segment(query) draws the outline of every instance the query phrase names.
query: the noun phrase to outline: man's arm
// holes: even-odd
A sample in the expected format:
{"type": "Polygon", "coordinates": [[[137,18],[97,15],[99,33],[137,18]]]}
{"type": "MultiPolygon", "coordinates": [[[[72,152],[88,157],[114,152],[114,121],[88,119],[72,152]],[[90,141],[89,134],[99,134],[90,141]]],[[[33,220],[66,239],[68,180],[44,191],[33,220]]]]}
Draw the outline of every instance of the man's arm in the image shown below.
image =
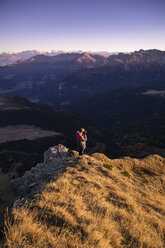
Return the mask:
{"type": "Polygon", "coordinates": [[[87,141],[87,135],[83,135],[81,138],[81,141],[87,141]]]}

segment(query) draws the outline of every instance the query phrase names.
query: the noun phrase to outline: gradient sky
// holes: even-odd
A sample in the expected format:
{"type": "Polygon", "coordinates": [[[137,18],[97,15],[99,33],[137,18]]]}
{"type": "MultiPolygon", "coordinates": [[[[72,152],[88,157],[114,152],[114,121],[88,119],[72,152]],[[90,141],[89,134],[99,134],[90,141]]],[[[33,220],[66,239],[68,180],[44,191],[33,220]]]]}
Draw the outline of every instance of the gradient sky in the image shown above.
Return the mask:
{"type": "Polygon", "coordinates": [[[155,48],[165,50],[165,0],[0,0],[0,51],[16,52],[24,50],[30,50],[34,49],[47,51],[54,50],[58,50],[73,51],[78,50],[89,51],[130,51],[142,49],[148,49],[155,48]]]}

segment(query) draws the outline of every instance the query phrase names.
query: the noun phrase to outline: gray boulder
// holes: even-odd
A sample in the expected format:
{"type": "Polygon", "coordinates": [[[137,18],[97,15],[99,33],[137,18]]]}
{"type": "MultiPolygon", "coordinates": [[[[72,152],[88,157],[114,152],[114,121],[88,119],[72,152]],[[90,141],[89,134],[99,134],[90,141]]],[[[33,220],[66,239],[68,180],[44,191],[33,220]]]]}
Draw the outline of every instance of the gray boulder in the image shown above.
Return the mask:
{"type": "Polygon", "coordinates": [[[55,158],[60,158],[62,159],[67,157],[68,155],[68,148],[67,148],[64,146],[60,144],[58,146],[50,147],[44,154],[44,162],[46,162],[55,158]]]}

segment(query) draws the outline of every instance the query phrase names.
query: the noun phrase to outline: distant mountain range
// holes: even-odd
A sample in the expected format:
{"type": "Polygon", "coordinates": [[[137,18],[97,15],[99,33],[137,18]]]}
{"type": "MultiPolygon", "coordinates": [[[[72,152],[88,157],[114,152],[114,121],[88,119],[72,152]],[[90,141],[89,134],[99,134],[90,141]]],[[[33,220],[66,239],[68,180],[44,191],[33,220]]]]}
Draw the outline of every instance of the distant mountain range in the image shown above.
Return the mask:
{"type": "Polygon", "coordinates": [[[165,52],[157,50],[150,50],[146,51],[140,50],[140,51],[128,54],[119,53],[118,55],[113,55],[108,57],[101,61],[99,65],[95,65],[91,67],[81,69],[72,74],[65,77],[56,84],[53,83],[47,87],[40,97],[41,101],[52,104],[59,107],[71,109],[74,104],[78,104],[85,99],[89,98],[97,94],[109,92],[109,91],[125,87],[135,88],[147,83],[157,80],[165,78],[165,52]]]}
{"type": "Polygon", "coordinates": [[[58,107],[71,109],[73,105],[79,103],[84,100],[97,94],[106,92],[123,87],[129,87],[134,88],[149,82],[163,78],[165,78],[165,52],[157,50],[141,50],[136,52],[127,54],[121,53],[109,56],[86,53],[70,53],[53,56],[38,55],[25,60],[20,60],[10,65],[4,67],[0,67],[0,93],[22,96],[32,100],[39,101],[53,105],[58,107]]]}
{"type": "Polygon", "coordinates": [[[65,53],[62,51],[53,51],[49,52],[33,50],[26,50],[28,51],[24,51],[16,53],[5,53],[7,52],[0,53],[0,66],[6,66],[6,65],[14,63],[19,60],[23,59],[27,59],[34,56],[42,54],[48,56],[54,56],[58,54],[65,53]]]}
{"type": "MultiPolygon", "coordinates": [[[[28,51],[24,51],[16,53],[5,53],[7,52],[0,53],[0,66],[6,66],[6,65],[14,63],[19,60],[24,59],[29,59],[29,58],[34,56],[39,55],[54,56],[59,54],[68,53],[66,52],[61,50],[56,50],[58,51],[53,50],[49,52],[44,51],[32,50],[26,50],[28,51]]],[[[117,54],[117,52],[108,52],[104,51],[98,52],[90,52],[89,50],[89,53],[92,53],[104,55],[108,56],[113,54],[117,54]]],[[[84,53],[81,51],[77,51],[75,53],[84,53]]],[[[74,52],[67,52],[69,53],[73,53],[74,52]]]]}

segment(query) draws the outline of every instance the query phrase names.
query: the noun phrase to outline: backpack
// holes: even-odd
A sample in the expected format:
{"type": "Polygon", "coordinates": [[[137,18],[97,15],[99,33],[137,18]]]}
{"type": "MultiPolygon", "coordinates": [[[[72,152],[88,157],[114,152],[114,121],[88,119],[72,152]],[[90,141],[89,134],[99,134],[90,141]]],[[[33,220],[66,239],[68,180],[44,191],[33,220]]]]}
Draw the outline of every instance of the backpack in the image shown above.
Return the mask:
{"type": "Polygon", "coordinates": [[[80,142],[82,135],[78,130],[76,133],[76,138],[78,143],[80,143],[80,142]]]}

